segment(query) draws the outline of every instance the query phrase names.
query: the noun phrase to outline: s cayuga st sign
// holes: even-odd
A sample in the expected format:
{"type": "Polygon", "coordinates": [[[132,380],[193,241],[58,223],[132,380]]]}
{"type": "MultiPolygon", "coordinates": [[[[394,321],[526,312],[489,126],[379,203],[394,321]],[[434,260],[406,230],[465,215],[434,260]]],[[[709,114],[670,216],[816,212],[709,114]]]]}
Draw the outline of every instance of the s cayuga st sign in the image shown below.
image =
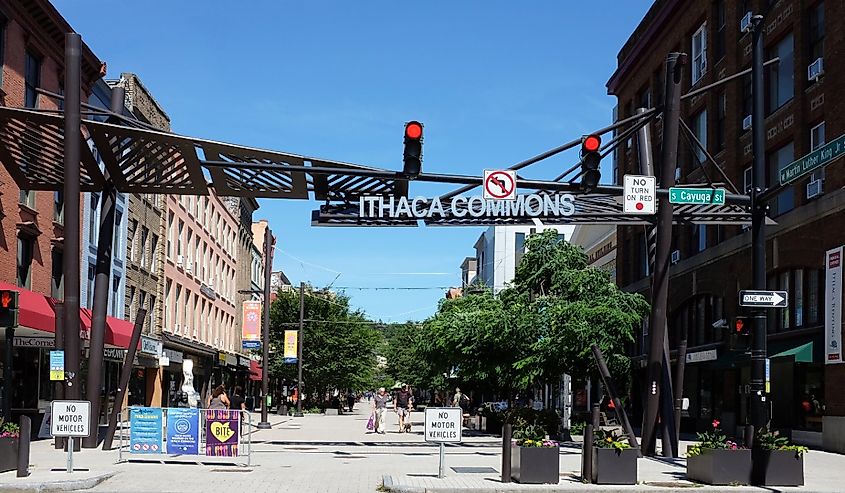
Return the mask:
{"type": "Polygon", "coordinates": [[[480,196],[456,196],[444,202],[438,197],[433,198],[421,197],[410,198],[404,197],[360,196],[358,212],[360,218],[410,218],[417,219],[461,217],[488,218],[495,217],[508,218],[531,217],[559,217],[572,216],[575,212],[575,196],[567,193],[561,194],[541,194],[518,195],[514,200],[487,200],[480,196]]]}

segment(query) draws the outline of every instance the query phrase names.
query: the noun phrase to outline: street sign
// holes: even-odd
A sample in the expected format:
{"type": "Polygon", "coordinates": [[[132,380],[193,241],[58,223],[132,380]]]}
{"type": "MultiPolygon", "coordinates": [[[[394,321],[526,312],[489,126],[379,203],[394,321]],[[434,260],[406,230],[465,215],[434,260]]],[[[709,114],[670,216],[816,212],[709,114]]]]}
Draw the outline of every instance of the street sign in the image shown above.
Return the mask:
{"type": "Polygon", "coordinates": [[[779,174],[780,184],[785,185],[828,163],[845,153],[845,135],[842,135],[799,159],[780,169],[779,174]]]}
{"type": "Polygon", "coordinates": [[[702,188],[678,187],[669,187],[669,202],[675,204],[705,204],[724,205],[725,201],[725,196],[726,190],[723,188],[708,189],[702,188]]]}
{"type": "Polygon", "coordinates": [[[51,426],[51,435],[54,437],[88,437],[91,432],[89,424],[90,408],[90,401],[61,400],[52,401],[51,410],[52,419],[51,426]]]}
{"type": "Polygon", "coordinates": [[[50,381],[64,381],[64,350],[54,350],[50,352],[50,381]]]}
{"type": "Polygon", "coordinates": [[[656,178],[652,176],[624,175],[624,212],[627,214],[655,214],[656,210],[656,178]]]}
{"type": "Polygon", "coordinates": [[[740,293],[740,306],[747,307],[757,307],[780,308],[788,307],[788,295],[787,291],[769,291],[743,290],[740,293]]]}
{"type": "Polygon", "coordinates": [[[461,443],[462,419],[462,409],[458,407],[450,407],[446,408],[425,408],[425,441],[430,442],[441,442],[445,443],[450,442],[461,443]]]}
{"type": "Polygon", "coordinates": [[[486,200],[516,200],[516,171],[510,170],[484,170],[484,175],[483,198],[486,200]]]}

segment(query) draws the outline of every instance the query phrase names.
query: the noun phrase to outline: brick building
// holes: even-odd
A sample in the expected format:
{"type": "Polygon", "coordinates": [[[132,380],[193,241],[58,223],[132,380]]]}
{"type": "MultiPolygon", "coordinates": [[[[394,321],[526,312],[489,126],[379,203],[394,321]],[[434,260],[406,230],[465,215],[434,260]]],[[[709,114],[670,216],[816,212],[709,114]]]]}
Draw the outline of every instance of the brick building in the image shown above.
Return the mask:
{"type": "MultiPolygon", "coordinates": [[[[765,104],[767,187],[778,185],[780,169],[845,134],[845,105],[835,91],[845,86],[845,23],[832,21],[845,15],[845,6],[839,2],[796,0],[725,1],[657,0],[618,54],[618,67],[609,80],[608,92],[618,98],[617,118],[629,117],[639,107],[650,107],[662,101],[665,57],[672,50],[690,54],[682,85],[682,93],[707,85],[751,66],[751,34],[740,32],[740,23],[747,11],[764,14],[765,59],[777,57],[781,60],[765,69],[765,104]]],[[[770,202],[769,216],[776,224],[767,228],[768,286],[790,292],[789,308],[769,311],[768,349],[771,362],[772,426],[791,432],[794,439],[845,451],[845,397],[838,390],[845,381],[845,364],[825,364],[825,251],[844,244],[845,164],[840,158],[790,184],[770,202]]],[[[677,226],[673,231],[673,264],[670,271],[669,318],[670,345],[675,348],[680,334],[686,333],[690,347],[684,389],[691,405],[683,420],[683,429],[702,429],[711,419],[720,418],[726,430],[746,423],[748,413],[749,355],[733,344],[723,324],[740,313],[737,292],[751,286],[750,232],[740,226],[677,226]]],[[[740,191],[751,186],[750,75],[682,102],[682,117],[740,191]]],[[[618,227],[617,278],[621,287],[648,295],[650,286],[645,230],[641,227],[618,227]]],[[[681,183],[704,182],[703,154],[692,150],[682,138],[676,175],[681,183]]],[[[635,142],[629,141],[614,155],[614,181],[620,184],[624,173],[639,174],[635,142]]],[[[635,360],[641,360],[648,347],[648,334],[640,330],[634,350],[635,360]]],[[[659,156],[661,129],[657,123],[654,156],[659,156]]],[[[715,175],[712,165],[704,168],[715,175]]]]}

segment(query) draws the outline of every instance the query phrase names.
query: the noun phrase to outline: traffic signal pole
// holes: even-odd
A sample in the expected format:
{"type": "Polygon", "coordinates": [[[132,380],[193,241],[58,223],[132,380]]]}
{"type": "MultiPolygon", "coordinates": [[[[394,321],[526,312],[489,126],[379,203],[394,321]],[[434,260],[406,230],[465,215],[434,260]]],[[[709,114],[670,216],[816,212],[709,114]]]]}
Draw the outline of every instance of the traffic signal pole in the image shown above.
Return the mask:
{"type": "MultiPolygon", "coordinates": [[[[652,300],[649,324],[650,324],[646,398],[641,445],[644,455],[654,455],[657,417],[660,403],[660,394],[664,368],[664,340],[666,332],[667,306],[673,208],[666,195],[660,195],[658,199],[655,264],[652,288],[652,300]]],[[[682,69],[686,62],[686,55],[681,53],[670,53],[666,60],[665,97],[663,117],[663,140],[660,165],[660,175],[661,188],[666,189],[675,185],[675,170],[677,163],[682,69]]],[[[664,436],[663,454],[671,453],[671,444],[667,447],[668,437],[664,436]]]]}
{"type": "MultiPolygon", "coordinates": [[[[766,290],[766,203],[759,199],[766,185],[765,152],[764,93],[763,70],[763,17],[758,15],[752,18],[753,45],[752,50],[752,146],[753,153],[752,172],[752,224],[751,228],[752,244],[752,281],[753,289],[766,290]]],[[[768,420],[768,414],[765,384],[765,364],[767,352],[767,331],[765,311],[756,307],[753,312],[753,327],[751,357],[751,388],[750,421],[756,431],[766,427],[768,420]]]]}

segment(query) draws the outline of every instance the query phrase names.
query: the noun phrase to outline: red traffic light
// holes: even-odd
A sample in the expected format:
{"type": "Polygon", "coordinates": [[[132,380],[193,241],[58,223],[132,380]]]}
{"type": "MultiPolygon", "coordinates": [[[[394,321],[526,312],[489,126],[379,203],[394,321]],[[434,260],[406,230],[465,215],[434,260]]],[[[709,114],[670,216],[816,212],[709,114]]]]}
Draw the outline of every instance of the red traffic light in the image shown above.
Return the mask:
{"type": "Polygon", "coordinates": [[[744,319],[740,318],[737,318],[735,322],[735,330],[737,333],[741,333],[743,331],[744,327],[744,319]]]}
{"type": "Polygon", "coordinates": [[[588,135],[583,138],[582,143],[582,150],[585,152],[594,152],[598,151],[601,144],[601,140],[600,136],[596,135],[588,135]]]}
{"type": "Polygon", "coordinates": [[[422,136],[422,123],[415,121],[411,121],[405,124],[405,137],[411,139],[416,140],[420,140],[422,136]]]}
{"type": "Polygon", "coordinates": [[[0,294],[0,306],[2,306],[2,308],[9,308],[12,301],[12,296],[10,292],[11,291],[2,291],[2,294],[0,294]]]}

